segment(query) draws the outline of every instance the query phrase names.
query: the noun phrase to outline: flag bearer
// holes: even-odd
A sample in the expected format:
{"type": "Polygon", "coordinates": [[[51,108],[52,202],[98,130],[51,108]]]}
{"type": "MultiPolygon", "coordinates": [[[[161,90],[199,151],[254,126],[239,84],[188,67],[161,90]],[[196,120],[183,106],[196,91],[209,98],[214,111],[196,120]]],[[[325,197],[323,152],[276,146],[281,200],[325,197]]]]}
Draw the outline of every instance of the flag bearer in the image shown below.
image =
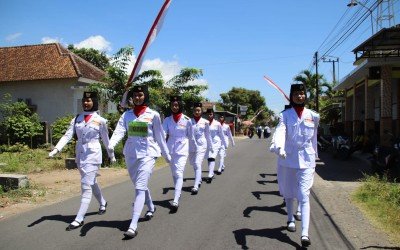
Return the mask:
{"type": "Polygon", "coordinates": [[[279,156],[278,163],[282,169],[278,182],[281,182],[283,189],[283,196],[285,197],[288,215],[288,230],[295,231],[295,224],[293,214],[293,199],[297,198],[301,205],[301,221],[302,226],[301,239],[301,243],[303,247],[308,247],[311,243],[309,235],[310,209],[309,195],[313,182],[315,170],[315,160],[317,156],[317,132],[320,118],[319,114],[305,107],[306,97],[306,89],[304,84],[292,84],[290,92],[290,100],[292,108],[286,110],[281,113],[278,125],[274,136],[275,144],[279,156]]]}
{"type": "Polygon", "coordinates": [[[165,118],[163,125],[164,130],[167,137],[167,144],[171,157],[170,167],[171,169],[175,190],[174,199],[171,205],[171,212],[173,213],[177,212],[183,184],[183,178],[184,170],[189,153],[189,140],[196,145],[198,144],[194,141],[192,124],[189,117],[183,114],[183,105],[181,96],[171,96],[170,101],[170,106],[172,113],[172,115],[165,118]]]}
{"type": "Polygon", "coordinates": [[[227,145],[224,136],[221,124],[214,119],[214,113],[213,109],[207,109],[208,119],[210,126],[211,147],[209,149],[207,153],[209,172],[207,180],[207,183],[211,183],[214,176],[215,161],[217,154],[219,151],[221,147],[223,147],[227,148],[227,145]]]}
{"type": "MultiPolygon", "coordinates": [[[[107,120],[102,117],[97,113],[98,109],[98,100],[96,92],[84,92],[82,100],[82,105],[84,112],[78,115],[71,120],[69,128],[64,135],[59,141],[52,152],[49,153],[49,157],[54,157],[54,155],[61,151],[66,144],[75,136],[76,140],[76,161],[81,177],[81,203],[75,220],[65,229],[68,231],[76,229],[82,226],[84,222],[84,218],[89,206],[93,193],[100,206],[98,214],[103,215],[106,211],[107,203],[103,196],[96,179],[97,173],[102,162],[102,151],[99,139],[101,139],[107,149],[109,142],[107,124],[107,120]]],[[[112,162],[115,162],[114,152],[109,151],[108,154],[112,162]]]]}
{"type": "Polygon", "coordinates": [[[235,147],[235,143],[232,135],[231,130],[229,125],[225,123],[225,119],[224,115],[222,115],[219,117],[219,121],[222,127],[222,129],[226,146],[225,148],[222,144],[219,151],[220,160],[219,164],[219,168],[217,172],[217,175],[220,175],[225,169],[224,160],[226,156],[226,152],[228,147],[229,147],[229,139],[231,142],[233,147],[234,145],[235,147]]]}
{"type": "Polygon", "coordinates": [[[195,179],[194,186],[191,190],[191,194],[195,195],[198,193],[199,187],[201,184],[202,167],[202,163],[206,154],[208,148],[212,150],[211,145],[211,140],[209,127],[209,123],[206,119],[202,118],[202,103],[194,103],[193,110],[193,117],[191,120],[193,127],[194,138],[196,142],[196,144],[190,141],[189,144],[189,160],[194,169],[195,175],[195,179]]]}
{"type": "Polygon", "coordinates": [[[149,108],[150,103],[148,87],[145,85],[135,85],[128,94],[127,98],[132,109],[126,111],[121,115],[110,141],[109,150],[113,151],[118,142],[128,133],[128,136],[124,146],[123,152],[128,172],[136,191],[134,199],[131,224],[128,229],[124,234],[126,238],[133,238],[138,234],[137,225],[145,203],[149,207],[145,217],[148,221],[152,218],[156,208],[153,203],[148,185],[155,164],[156,158],[161,156],[161,151],[167,162],[171,160],[166,143],[159,113],[149,108]]]}

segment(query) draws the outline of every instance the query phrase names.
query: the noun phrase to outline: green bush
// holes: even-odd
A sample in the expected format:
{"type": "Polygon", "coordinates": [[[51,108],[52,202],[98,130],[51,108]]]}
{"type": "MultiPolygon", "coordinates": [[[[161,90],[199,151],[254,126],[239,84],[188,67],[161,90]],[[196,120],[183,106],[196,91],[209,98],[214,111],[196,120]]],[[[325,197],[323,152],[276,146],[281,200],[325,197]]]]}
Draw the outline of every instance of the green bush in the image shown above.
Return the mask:
{"type": "Polygon", "coordinates": [[[28,105],[24,102],[12,102],[11,94],[5,94],[2,103],[0,103],[0,115],[2,119],[0,123],[0,133],[1,141],[5,142],[9,145],[17,143],[21,143],[32,146],[34,137],[43,134],[43,127],[40,122],[38,114],[29,109],[28,105]]]}

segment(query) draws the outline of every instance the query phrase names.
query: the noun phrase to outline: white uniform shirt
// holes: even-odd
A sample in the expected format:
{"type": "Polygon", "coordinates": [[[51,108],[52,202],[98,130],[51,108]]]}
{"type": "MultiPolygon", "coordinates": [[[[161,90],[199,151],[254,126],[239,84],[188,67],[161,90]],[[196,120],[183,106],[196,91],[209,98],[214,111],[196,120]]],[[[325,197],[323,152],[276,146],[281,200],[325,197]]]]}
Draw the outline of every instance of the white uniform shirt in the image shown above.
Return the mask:
{"type": "Polygon", "coordinates": [[[128,110],[121,115],[114,132],[110,140],[110,146],[114,147],[128,132],[128,137],[123,150],[124,157],[130,157],[138,159],[148,156],[155,157],[159,157],[161,152],[164,156],[168,156],[169,152],[165,140],[159,113],[147,107],[145,111],[138,117],[134,114],[133,110],[128,110]]]}
{"type": "Polygon", "coordinates": [[[189,151],[192,152],[203,152],[210,148],[211,146],[211,141],[209,123],[210,122],[203,118],[199,119],[197,123],[196,122],[193,117],[192,119],[191,117],[191,121],[193,128],[194,138],[196,142],[196,144],[191,141],[189,141],[189,151]]]}
{"type": "Polygon", "coordinates": [[[301,118],[299,118],[294,108],[290,108],[280,113],[279,122],[274,135],[275,147],[284,149],[287,155],[286,160],[279,157],[278,162],[281,166],[301,169],[308,168],[315,168],[315,160],[318,156],[317,149],[317,132],[320,118],[319,114],[309,109],[304,108],[301,118]]]}
{"type": "Polygon", "coordinates": [[[225,141],[223,132],[221,124],[217,121],[213,119],[213,120],[210,124],[210,135],[212,144],[212,148],[214,152],[217,152],[221,146],[221,145],[227,148],[227,145],[225,141]]]}
{"type": "Polygon", "coordinates": [[[163,127],[164,131],[167,136],[167,144],[169,151],[171,155],[189,155],[189,140],[196,145],[196,142],[194,141],[192,124],[189,117],[183,114],[182,114],[181,118],[176,122],[174,120],[172,115],[165,118],[163,122],[163,127]]]}
{"type": "Polygon", "coordinates": [[[234,147],[235,145],[235,143],[232,135],[231,130],[229,125],[225,123],[222,124],[222,129],[224,136],[225,143],[226,145],[226,149],[229,145],[229,139],[234,147]]]}
{"type": "MultiPolygon", "coordinates": [[[[84,112],[79,115],[71,120],[70,125],[63,137],[59,141],[55,147],[59,151],[71,140],[74,134],[74,129],[77,136],[77,141],[75,151],[76,154],[75,159],[76,163],[83,165],[87,164],[100,165],[102,162],[102,151],[101,146],[99,140],[101,138],[106,148],[108,147],[109,141],[107,125],[107,120],[105,119],[95,112],[84,112]],[[90,119],[86,123],[84,119],[84,115],[91,115],[90,119]]],[[[92,171],[98,168],[94,166],[86,166],[85,171],[92,171]],[[88,168],[94,168],[92,169],[86,169],[88,168]]],[[[110,159],[114,155],[109,155],[110,159]]]]}

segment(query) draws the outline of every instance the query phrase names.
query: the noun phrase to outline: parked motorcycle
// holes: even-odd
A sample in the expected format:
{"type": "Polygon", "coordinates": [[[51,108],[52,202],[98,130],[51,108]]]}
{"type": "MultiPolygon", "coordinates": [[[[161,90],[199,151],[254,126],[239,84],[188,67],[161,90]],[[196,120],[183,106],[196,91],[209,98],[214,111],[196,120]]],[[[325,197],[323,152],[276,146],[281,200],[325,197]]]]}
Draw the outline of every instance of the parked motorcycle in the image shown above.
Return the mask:
{"type": "Polygon", "coordinates": [[[383,132],[391,137],[392,146],[389,147],[385,146],[376,145],[371,160],[371,165],[373,171],[381,176],[386,175],[388,179],[400,178],[400,139],[395,137],[394,135],[387,131],[383,132]]]}
{"type": "Polygon", "coordinates": [[[343,160],[347,159],[351,154],[352,153],[351,150],[350,138],[346,136],[340,135],[338,136],[332,137],[333,156],[343,160]]]}

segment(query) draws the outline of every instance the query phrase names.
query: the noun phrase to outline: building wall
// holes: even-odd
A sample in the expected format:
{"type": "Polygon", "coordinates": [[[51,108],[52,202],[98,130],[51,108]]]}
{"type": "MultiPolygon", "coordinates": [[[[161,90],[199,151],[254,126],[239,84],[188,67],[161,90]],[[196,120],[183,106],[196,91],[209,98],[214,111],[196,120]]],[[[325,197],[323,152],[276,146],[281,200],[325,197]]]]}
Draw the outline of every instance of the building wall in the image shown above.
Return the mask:
{"type": "Polygon", "coordinates": [[[0,101],[3,101],[3,95],[7,93],[11,94],[13,101],[18,101],[18,99],[24,99],[22,100],[31,99],[31,104],[37,106],[36,112],[37,112],[41,120],[50,123],[54,122],[58,117],[62,117],[68,115],[72,115],[77,113],[77,98],[82,98],[83,89],[73,89],[72,87],[77,81],[73,79],[62,79],[60,80],[27,81],[15,82],[4,82],[0,83],[0,94],[1,98],[0,101]]]}

